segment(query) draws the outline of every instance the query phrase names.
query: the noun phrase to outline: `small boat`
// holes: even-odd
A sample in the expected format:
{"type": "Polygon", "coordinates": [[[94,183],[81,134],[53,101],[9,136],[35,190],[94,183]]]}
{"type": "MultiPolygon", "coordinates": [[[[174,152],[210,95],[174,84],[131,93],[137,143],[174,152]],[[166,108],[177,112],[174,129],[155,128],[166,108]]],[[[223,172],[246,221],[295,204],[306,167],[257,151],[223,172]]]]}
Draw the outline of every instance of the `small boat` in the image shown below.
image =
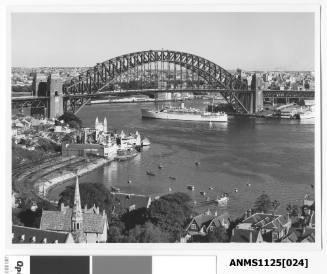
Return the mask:
{"type": "Polygon", "coordinates": [[[237,194],[238,190],[237,188],[236,188],[234,188],[234,192],[236,192],[237,194]]]}
{"type": "Polygon", "coordinates": [[[219,198],[218,196],[217,199],[216,201],[217,201],[219,205],[226,205],[229,200],[229,196],[228,193],[226,193],[222,194],[219,198]]]}
{"type": "Polygon", "coordinates": [[[195,190],[195,186],[193,185],[189,185],[188,184],[187,189],[194,191],[195,190]]]}
{"type": "Polygon", "coordinates": [[[203,196],[207,195],[206,194],[206,192],[204,191],[200,191],[200,194],[203,196]]]}
{"type": "Polygon", "coordinates": [[[200,165],[200,162],[196,161],[198,162],[195,162],[195,165],[198,166],[200,165]]]}
{"type": "Polygon", "coordinates": [[[169,179],[174,180],[176,180],[176,177],[172,176],[169,176],[169,179]]]}
{"type": "Polygon", "coordinates": [[[128,180],[128,182],[126,183],[131,184],[132,182],[132,180],[128,180]]]}
{"type": "Polygon", "coordinates": [[[146,174],[150,176],[155,176],[155,173],[154,173],[150,171],[146,171],[146,174]]]}
{"type": "Polygon", "coordinates": [[[163,167],[160,163],[158,166],[159,169],[162,169],[163,167]]]}
{"type": "Polygon", "coordinates": [[[111,186],[112,192],[120,192],[120,188],[112,186],[112,188],[111,186]]]}
{"type": "Polygon", "coordinates": [[[144,138],[142,141],[142,146],[150,146],[151,143],[150,142],[148,138],[144,138]]]}
{"type": "Polygon", "coordinates": [[[170,186],[168,190],[169,190],[170,193],[172,190],[172,188],[170,186]]]}
{"type": "Polygon", "coordinates": [[[247,186],[250,187],[252,185],[249,183],[247,183],[247,186]]]}
{"type": "Polygon", "coordinates": [[[209,190],[213,190],[215,188],[211,186],[210,188],[209,186],[209,190]]]}

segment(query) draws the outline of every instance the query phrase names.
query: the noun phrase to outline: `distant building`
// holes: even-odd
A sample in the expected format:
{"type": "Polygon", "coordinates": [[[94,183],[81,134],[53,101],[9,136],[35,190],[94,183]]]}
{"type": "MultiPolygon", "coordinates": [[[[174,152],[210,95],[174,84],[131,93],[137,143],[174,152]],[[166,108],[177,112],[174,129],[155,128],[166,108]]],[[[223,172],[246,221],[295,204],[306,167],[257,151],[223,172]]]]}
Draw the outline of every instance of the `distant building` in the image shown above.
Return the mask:
{"type": "Polygon", "coordinates": [[[291,225],[291,220],[288,215],[278,215],[263,213],[256,213],[247,217],[239,224],[233,229],[232,233],[231,242],[274,242],[279,241],[285,237],[289,232],[291,225]]]}
{"type": "Polygon", "coordinates": [[[92,154],[97,156],[104,157],[104,146],[99,144],[83,144],[71,143],[63,142],[61,148],[62,146],[62,155],[63,157],[76,156],[85,156],[88,154],[92,154]]]}
{"type": "Polygon", "coordinates": [[[66,207],[62,203],[60,211],[43,211],[40,224],[40,229],[61,232],[68,232],[72,234],[76,243],[101,243],[107,241],[107,237],[108,223],[107,216],[104,210],[101,215],[99,208],[94,206],[93,208],[89,209],[85,207],[82,211],[78,178],[77,176],[76,181],[74,199],[74,204],[73,208],[66,207]]]}
{"type": "Polygon", "coordinates": [[[74,243],[73,237],[71,233],[69,232],[58,232],[28,227],[13,225],[12,228],[12,243],[17,244],[47,244],[70,243],[74,243]]]}

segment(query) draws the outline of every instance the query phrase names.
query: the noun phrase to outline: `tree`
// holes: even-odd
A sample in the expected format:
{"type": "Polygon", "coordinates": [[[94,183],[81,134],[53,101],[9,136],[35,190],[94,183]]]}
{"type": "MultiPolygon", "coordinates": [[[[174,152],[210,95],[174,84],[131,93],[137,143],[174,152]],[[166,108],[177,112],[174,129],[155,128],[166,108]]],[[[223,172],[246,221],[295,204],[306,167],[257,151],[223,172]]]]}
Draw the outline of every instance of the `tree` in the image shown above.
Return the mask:
{"type": "Polygon", "coordinates": [[[227,232],[225,228],[221,227],[215,227],[211,232],[210,230],[206,236],[207,243],[208,242],[227,242],[229,241],[229,237],[227,232]]]}
{"type": "Polygon", "coordinates": [[[128,242],[139,243],[158,243],[169,242],[169,237],[167,233],[162,231],[158,226],[156,226],[149,222],[148,222],[143,225],[137,225],[136,227],[129,231],[128,236],[128,242]]]}
{"type": "Polygon", "coordinates": [[[121,216],[121,220],[124,224],[126,229],[129,230],[133,228],[137,225],[141,225],[145,224],[146,221],[148,221],[149,215],[147,208],[142,207],[144,208],[139,208],[125,213],[121,216]]]}
{"type": "Polygon", "coordinates": [[[57,119],[60,121],[62,120],[72,128],[76,128],[78,129],[82,127],[82,123],[81,119],[74,114],[70,112],[66,112],[57,119]]]}
{"type": "MultiPolygon", "coordinates": [[[[80,185],[80,194],[82,207],[86,206],[91,207],[94,205],[98,206],[101,210],[105,210],[109,219],[111,213],[113,209],[113,198],[110,192],[103,184],[97,183],[84,183],[80,185]]],[[[59,205],[62,203],[71,207],[73,207],[74,201],[75,185],[71,185],[66,187],[64,191],[60,193],[59,205]]]]}
{"type": "Polygon", "coordinates": [[[183,232],[186,222],[189,218],[192,211],[191,206],[189,202],[190,199],[188,195],[183,193],[176,193],[163,196],[159,199],[154,201],[151,205],[149,209],[149,221],[155,225],[160,227],[163,231],[169,234],[169,240],[173,242],[179,240],[183,232]]]}
{"type": "Polygon", "coordinates": [[[298,217],[300,213],[300,209],[298,205],[296,205],[288,204],[286,208],[287,212],[289,213],[291,217],[298,217]]]}
{"type": "Polygon", "coordinates": [[[256,212],[262,212],[266,213],[270,211],[272,208],[272,203],[270,198],[267,194],[263,193],[257,198],[254,204],[254,206],[253,210],[256,212]]]}
{"type": "Polygon", "coordinates": [[[275,199],[272,203],[272,206],[273,214],[275,214],[275,211],[279,208],[280,204],[280,202],[276,200],[275,199]]]}

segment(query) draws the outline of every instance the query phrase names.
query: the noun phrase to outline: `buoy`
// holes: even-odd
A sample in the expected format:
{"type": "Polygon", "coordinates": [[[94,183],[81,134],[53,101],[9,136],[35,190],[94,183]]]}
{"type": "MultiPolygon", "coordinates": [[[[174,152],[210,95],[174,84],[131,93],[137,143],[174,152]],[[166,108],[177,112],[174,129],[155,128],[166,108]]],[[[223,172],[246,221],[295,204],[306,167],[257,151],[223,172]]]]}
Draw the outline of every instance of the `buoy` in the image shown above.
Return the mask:
{"type": "Polygon", "coordinates": [[[169,192],[173,191],[171,190],[173,189],[169,187],[169,192]]]}
{"type": "Polygon", "coordinates": [[[150,171],[146,171],[146,174],[150,176],[155,176],[155,174],[154,173],[150,171]]]}

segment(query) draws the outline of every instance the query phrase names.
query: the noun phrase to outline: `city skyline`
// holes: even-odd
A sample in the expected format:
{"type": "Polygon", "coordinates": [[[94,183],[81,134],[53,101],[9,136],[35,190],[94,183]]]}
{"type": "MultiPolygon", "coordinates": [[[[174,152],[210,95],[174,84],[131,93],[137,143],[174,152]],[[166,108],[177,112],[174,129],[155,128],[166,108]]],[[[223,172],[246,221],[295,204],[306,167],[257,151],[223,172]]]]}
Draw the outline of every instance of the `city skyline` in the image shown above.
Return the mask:
{"type": "Polygon", "coordinates": [[[17,13],[12,15],[12,67],[79,67],[90,66],[117,56],[137,51],[162,48],[192,53],[208,59],[227,69],[261,70],[314,71],[314,13],[167,13],[101,14],[17,13]]]}

